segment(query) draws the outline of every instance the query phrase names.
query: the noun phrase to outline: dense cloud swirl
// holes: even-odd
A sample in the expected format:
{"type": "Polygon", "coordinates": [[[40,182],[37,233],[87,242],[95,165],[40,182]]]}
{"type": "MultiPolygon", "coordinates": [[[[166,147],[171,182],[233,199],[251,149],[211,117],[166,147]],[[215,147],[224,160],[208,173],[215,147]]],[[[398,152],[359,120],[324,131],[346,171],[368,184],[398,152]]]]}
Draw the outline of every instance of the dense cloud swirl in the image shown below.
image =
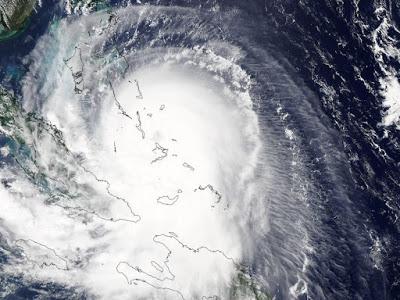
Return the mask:
{"type": "MultiPolygon", "coordinates": [[[[238,48],[218,39],[189,48],[170,46],[167,41],[175,34],[171,14],[183,20],[197,18],[192,10],[175,8],[129,7],[110,13],[98,13],[84,19],[60,22],[51,34],[42,38],[29,58],[35,61],[26,77],[23,92],[25,110],[39,112],[53,127],[45,133],[34,132],[35,166],[44,176],[43,182],[20,181],[20,194],[6,197],[6,209],[2,212],[7,230],[19,237],[14,242],[37,268],[23,260],[16,265],[28,276],[81,287],[103,299],[159,296],[173,299],[179,296],[189,300],[193,295],[208,297],[216,295],[229,299],[244,256],[250,253],[252,240],[246,237],[246,215],[242,209],[258,201],[255,173],[261,147],[257,117],[249,93],[251,83],[248,75],[235,63],[242,56],[238,48]],[[143,32],[153,28],[156,36],[148,40],[143,32]],[[14,219],[8,218],[14,208],[22,213],[14,219]],[[60,138],[54,136],[54,127],[63,132],[60,138]]],[[[195,27],[185,38],[198,39],[210,29],[205,26],[199,31],[195,27]]]]}
{"type": "MultiPolygon", "coordinates": [[[[362,195],[355,185],[350,163],[340,136],[321,109],[318,97],[310,91],[279,50],[269,43],[271,27],[262,14],[269,5],[229,5],[213,2],[162,5],[158,3],[117,5],[91,12],[90,1],[78,6],[74,0],[51,6],[56,15],[21,61],[24,68],[15,94],[1,87],[0,185],[1,282],[6,288],[0,290],[2,296],[21,294],[21,285],[38,297],[64,299],[374,299],[374,287],[383,287],[384,269],[381,244],[367,221],[362,195]]],[[[380,120],[387,125],[397,124],[398,117],[389,110],[380,120]]]]}

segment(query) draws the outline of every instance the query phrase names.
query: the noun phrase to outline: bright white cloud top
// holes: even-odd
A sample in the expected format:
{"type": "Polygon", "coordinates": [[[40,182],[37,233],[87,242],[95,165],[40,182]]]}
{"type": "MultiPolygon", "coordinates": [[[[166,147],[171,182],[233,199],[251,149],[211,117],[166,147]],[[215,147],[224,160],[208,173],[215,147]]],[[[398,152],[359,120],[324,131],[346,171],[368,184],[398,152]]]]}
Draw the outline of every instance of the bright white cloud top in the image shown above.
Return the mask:
{"type": "MultiPolygon", "coordinates": [[[[9,242],[23,253],[8,272],[22,272],[28,278],[52,281],[65,285],[78,286],[100,299],[209,299],[217,296],[229,300],[244,257],[251,255],[252,241],[246,234],[248,211],[259,201],[256,179],[262,145],[260,141],[258,121],[249,92],[251,79],[235,62],[241,57],[237,48],[222,41],[215,41],[191,47],[168,47],[168,40],[172,25],[168,15],[180,14],[182,19],[193,16],[191,10],[147,7],[125,7],[110,14],[102,12],[80,19],[60,21],[39,43],[28,59],[34,61],[24,83],[24,106],[27,111],[34,111],[52,124],[46,129],[38,128],[35,136],[26,137],[36,146],[36,163],[25,167],[45,174],[43,184],[33,184],[31,180],[16,177],[12,189],[1,188],[2,209],[0,213],[9,242]],[[137,36],[138,24],[154,30],[156,36],[150,38],[137,36]]],[[[202,32],[192,32],[193,39],[200,39],[202,32]]],[[[251,217],[264,214],[260,211],[251,217]]]]}

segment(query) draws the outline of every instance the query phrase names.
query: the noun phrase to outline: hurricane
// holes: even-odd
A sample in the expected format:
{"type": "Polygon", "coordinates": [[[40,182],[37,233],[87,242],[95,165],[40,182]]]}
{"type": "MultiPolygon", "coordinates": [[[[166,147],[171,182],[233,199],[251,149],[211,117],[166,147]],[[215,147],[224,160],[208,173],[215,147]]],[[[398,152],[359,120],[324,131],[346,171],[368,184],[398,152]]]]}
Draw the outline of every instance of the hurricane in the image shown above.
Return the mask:
{"type": "MultiPolygon", "coordinates": [[[[383,244],[366,201],[371,191],[360,186],[354,164],[358,157],[344,138],[341,122],[331,116],[320,102],[321,95],[300,76],[297,62],[280,49],[279,38],[287,37],[284,32],[275,31],[272,20],[265,17],[271,1],[231,1],[140,1],[134,2],[108,1],[44,1],[36,4],[36,10],[19,34],[1,45],[1,66],[8,65],[1,77],[0,109],[0,296],[5,299],[387,299],[392,299],[387,289],[390,273],[383,244]],[[25,47],[13,51],[12,40],[21,40],[25,47]]],[[[396,78],[393,69],[387,67],[376,93],[387,93],[379,126],[397,126],[396,78]]],[[[323,75],[312,73],[325,96],[334,88],[322,81],[323,75]]],[[[372,178],[373,166],[363,173],[372,178]]],[[[370,51],[380,52],[378,45],[370,51]]]]}

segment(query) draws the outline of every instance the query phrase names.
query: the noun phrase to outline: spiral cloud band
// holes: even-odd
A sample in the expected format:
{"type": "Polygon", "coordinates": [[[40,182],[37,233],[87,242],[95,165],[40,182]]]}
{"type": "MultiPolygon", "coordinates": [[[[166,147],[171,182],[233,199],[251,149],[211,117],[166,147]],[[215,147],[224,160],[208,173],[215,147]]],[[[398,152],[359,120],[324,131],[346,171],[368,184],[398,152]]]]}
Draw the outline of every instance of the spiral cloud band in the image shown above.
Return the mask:
{"type": "MultiPolygon", "coordinates": [[[[0,88],[0,190],[1,282],[8,290],[0,290],[0,297],[11,294],[21,286],[34,287],[37,294],[48,290],[54,299],[270,299],[333,299],[366,298],[368,284],[384,269],[380,241],[365,221],[363,194],[356,190],[344,144],[321,109],[319,101],[268,39],[271,29],[258,7],[243,2],[231,3],[184,1],[183,6],[139,3],[128,5],[120,4],[88,14],[90,2],[80,10],[74,1],[67,1],[73,9],[55,18],[21,59],[25,68],[16,94],[0,88]]],[[[332,87],[324,86],[327,93],[332,87]]]]}
{"type": "MultiPolygon", "coordinates": [[[[47,182],[38,190],[28,182],[21,181],[21,194],[8,195],[7,209],[1,212],[7,229],[19,238],[14,242],[32,264],[18,264],[27,276],[80,286],[103,299],[162,298],[223,297],[228,299],[244,255],[249,255],[249,244],[244,244],[246,219],[238,213],[258,197],[254,184],[258,158],[261,146],[257,117],[249,94],[250,78],[236,63],[241,54],[235,47],[219,40],[193,47],[171,47],[167,44],[173,37],[168,18],[171,8],[129,7],[109,13],[101,12],[75,21],[63,21],[47,36],[43,37],[29,58],[35,61],[25,79],[24,106],[27,111],[39,111],[43,117],[62,132],[62,141],[55,139],[53,133],[37,134],[34,138],[37,148],[37,166],[47,176],[47,182]],[[158,28],[156,37],[146,40],[147,28],[158,28]],[[11,220],[7,214],[15,208],[22,213],[11,220]],[[46,78],[36,79],[44,73],[46,78]]],[[[182,19],[194,17],[192,10],[176,10],[182,19]]],[[[194,39],[201,39],[202,31],[187,27],[194,39]]]]}

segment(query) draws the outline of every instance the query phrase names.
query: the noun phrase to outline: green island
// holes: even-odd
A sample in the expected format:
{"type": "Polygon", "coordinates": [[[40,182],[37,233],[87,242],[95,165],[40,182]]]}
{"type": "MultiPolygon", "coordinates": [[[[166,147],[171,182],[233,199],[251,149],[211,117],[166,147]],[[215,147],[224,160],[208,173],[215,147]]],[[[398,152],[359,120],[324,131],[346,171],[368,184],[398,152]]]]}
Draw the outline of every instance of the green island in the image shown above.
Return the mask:
{"type": "Polygon", "coordinates": [[[272,297],[266,293],[261,289],[260,285],[257,281],[251,274],[251,273],[247,268],[243,266],[239,266],[235,277],[233,280],[230,291],[230,299],[237,300],[243,299],[266,300],[272,300],[272,297]]]}
{"type": "Polygon", "coordinates": [[[0,0],[0,42],[15,37],[27,27],[29,17],[34,9],[37,1],[35,0],[18,0],[14,1],[4,0],[0,0]]]}

